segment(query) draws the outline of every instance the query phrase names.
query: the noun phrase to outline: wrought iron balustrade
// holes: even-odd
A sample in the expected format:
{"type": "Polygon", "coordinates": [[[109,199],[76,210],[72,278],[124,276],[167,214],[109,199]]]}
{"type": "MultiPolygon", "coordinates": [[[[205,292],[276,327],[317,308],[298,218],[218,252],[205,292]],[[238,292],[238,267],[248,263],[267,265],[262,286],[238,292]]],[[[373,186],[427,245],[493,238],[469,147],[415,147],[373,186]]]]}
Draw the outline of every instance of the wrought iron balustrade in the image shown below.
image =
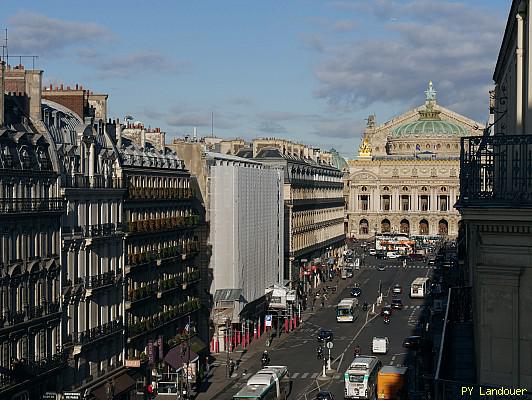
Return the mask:
{"type": "Polygon", "coordinates": [[[69,188],[94,188],[117,189],[125,189],[125,182],[122,178],[110,177],[103,176],[99,175],[91,177],[83,175],[75,175],[73,176],[63,176],[61,180],[62,182],[62,187],[69,188]]]}
{"type": "Polygon", "coordinates": [[[91,276],[86,278],[86,287],[89,289],[95,289],[100,287],[114,284],[116,281],[116,276],[114,272],[106,272],[101,274],[91,276]]]}
{"type": "Polygon", "coordinates": [[[33,198],[29,199],[19,198],[2,198],[0,201],[0,214],[25,213],[52,212],[59,212],[65,210],[65,204],[63,199],[59,198],[33,198]]]}
{"type": "Polygon", "coordinates": [[[86,331],[82,332],[74,332],[72,336],[72,341],[74,345],[85,345],[108,335],[121,331],[123,327],[122,321],[118,320],[114,320],[100,326],[92,328],[86,331]]]}
{"type": "Polygon", "coordinates": [[[459,206],[490,205],[508,207],[532,207],[532,135],[503,135],[497,134],[493,136],[482,136],[461,138],[461,144],[460,193],[459,206]]]}
{"type": "Polygon", "coordinates": [[[9,371],[0,372],[0,390],[5,388],[25,381],[49,372],[58,368],[62,368],[67,366],[68,354],[64,351],[36,359],[12,359],[9,364],[9,371]]]}
{"type": "Polygon", "coordinates": [[[4,314],[1,320],[9,325],[15,325],[24,322],[28,320],[34,319],[53,314],[59,312],[60,308],[60,303],[56,302],[48,303],[36,306],[25,306],[23,310],[14,312],[10,311],[4,314]]]}

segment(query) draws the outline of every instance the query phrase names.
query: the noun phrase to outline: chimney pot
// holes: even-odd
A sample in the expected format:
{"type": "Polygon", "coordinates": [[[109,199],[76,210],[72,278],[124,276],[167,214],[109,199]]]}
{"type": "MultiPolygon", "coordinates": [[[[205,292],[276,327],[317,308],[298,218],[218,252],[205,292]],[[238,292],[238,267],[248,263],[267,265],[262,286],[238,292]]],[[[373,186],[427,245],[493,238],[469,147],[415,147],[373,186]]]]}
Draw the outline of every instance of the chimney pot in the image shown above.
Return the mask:
{"type": "Polygon", "coordinates": [[[78,84],[76,84],[75,89],[78,90],[78,84]]]}

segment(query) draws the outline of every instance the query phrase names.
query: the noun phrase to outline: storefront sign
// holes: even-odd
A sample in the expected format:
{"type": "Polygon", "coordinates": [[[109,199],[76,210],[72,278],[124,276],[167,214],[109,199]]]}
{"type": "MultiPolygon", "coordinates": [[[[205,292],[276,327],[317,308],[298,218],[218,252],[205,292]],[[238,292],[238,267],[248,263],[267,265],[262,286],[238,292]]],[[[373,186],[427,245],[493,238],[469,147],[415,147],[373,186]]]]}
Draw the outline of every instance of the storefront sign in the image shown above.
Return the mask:
{"type": "Polygon", "coordinates": [[[46,392],[46,393],[42,395],[41,400],[56,400],[57,398],[57,393],[53,392],[46,392]]]}
{"type": "Polygon", "coordinates": [[[306,259],[303,259],[299,260],[303,263],[305,263],[309,261],[306,259]]]}
{"type": "Polygon", "coordinates": [[[64,392],[63,395],[63,399],[66,400],[81,400],[81,393],[75,392],[64,392]]]}
{"type": "Polygon", "coordinates": [[[125,362],[125,367],[134,368],[140,368],[141,364],[141,363],[140,359],[126,359],[125,362]]]}
{"type": "Polygon", "coordinates": [[[184,368],[187,372],[187,376],[189,381],[195,381],[196,379],[196,363],[189,363],[188,368],[186,364],[185,363],[184,368]]]}

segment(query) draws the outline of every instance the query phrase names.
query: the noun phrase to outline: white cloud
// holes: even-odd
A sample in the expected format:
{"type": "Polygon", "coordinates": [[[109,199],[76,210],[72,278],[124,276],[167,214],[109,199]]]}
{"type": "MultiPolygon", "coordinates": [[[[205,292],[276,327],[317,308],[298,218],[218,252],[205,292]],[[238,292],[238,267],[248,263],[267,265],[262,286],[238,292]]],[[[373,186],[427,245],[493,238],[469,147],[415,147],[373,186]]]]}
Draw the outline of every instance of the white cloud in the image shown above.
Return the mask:
{"type": "Polygon", "coordinates": [[[328,101],[332,106],[352,108],[368,107],[378,102],[401,102],[407,107],[420,104],[423,99],[423,92],[428,80],[433,80],[438,92],[438,102],[475,119],[482,119],[487,113],[488,90],[504,27],[504,20],[499,16],[462,3],[430,0],[412,0],[404,2],[396,2],[389,0],[361,0],[356,3],[334,2],[334,7],[366,14],[366,18],[374,18],[380,22],[385,37],[345,41],[330,46],[326,44],[321,63],[315,69],[315,75],[320,83],[314,94],[328,101]],[[402,22],[389,23],[392,17],[402,22]]]}

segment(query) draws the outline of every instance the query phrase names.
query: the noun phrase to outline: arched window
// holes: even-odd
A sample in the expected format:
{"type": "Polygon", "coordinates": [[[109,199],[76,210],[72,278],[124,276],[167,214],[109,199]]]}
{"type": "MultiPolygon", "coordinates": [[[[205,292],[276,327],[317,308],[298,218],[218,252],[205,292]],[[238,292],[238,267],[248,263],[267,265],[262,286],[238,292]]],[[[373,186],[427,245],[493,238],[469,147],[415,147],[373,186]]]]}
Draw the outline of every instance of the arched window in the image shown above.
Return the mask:
{"type": "Polygon", "coordinates": [[[363,235],[367,235],[369,232],[369,225],[367,220],[366,219],[362,219],[359,223],[359,234],[363,235]]]}
{"type": "Polygon", "coordinates": [[[381,223],[381,233],[387,233],[391,232],[391,225],[389,220],[387,219],[383,219],[381,223]]]}
{"type": "Polygon", "coordinates": [[[448,233],[448,222],[444,219],[443,219],[439,221],[438,228],[438,235],[446,236],[448,233]]]}
{"type": "Polygon", "coordinates": [[[410,228],[409,221],[405,219],[402,219],[400,223],[400,233],[410,234],[410,228]]]}
{"type": "Polygon", "coordinates": [[[423,219],[422,219],[419,224],[419,234],[424,235],[428,235],[429,233],[429,224],[427,220],[423,219]]]}

